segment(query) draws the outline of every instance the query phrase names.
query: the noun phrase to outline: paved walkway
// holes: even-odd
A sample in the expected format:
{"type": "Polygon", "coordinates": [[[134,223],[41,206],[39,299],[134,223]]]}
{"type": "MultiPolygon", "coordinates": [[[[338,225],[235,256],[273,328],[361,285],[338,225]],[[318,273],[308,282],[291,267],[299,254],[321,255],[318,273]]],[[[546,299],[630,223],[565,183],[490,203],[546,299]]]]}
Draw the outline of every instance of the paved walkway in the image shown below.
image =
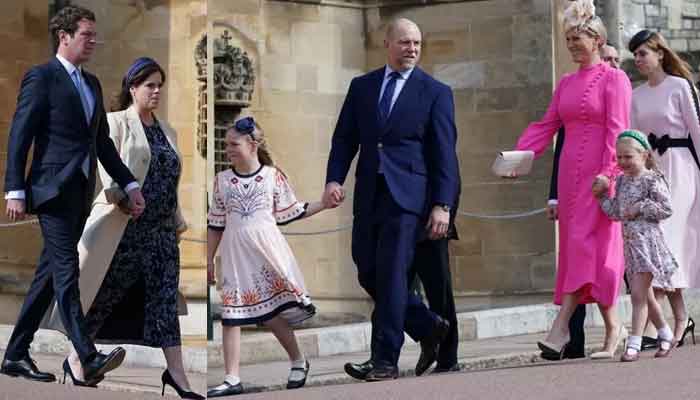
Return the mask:
{"type": "Polygon", "coordinates": [[[286,400],[502,400],[697,400],[700,396],[700,385],[697,378],[697,371],[700,364],[700,346],[689,346],[674,350],[668,359],[653,359],[653,353],[644,352],[641,360],[634,363],[621,363],[616,360],[594,361],[587,359],[546,362],[515,367],[498,368],[474,372],[460,372],[415,378],[404,378],[389,382],[355,384],[305,388],[292,391],[282,391],[274,393],[261,393],[232,397],[236,400],[262,400],[267,399],[286,400]]]}
{"type": "MultiPolygon", "coordinates": [[[[463,364],[462,370],[478,370],[489,368],[519,366],[545,362],[540,357],[536,345],[537,340],[544,338],[544,334],[532,334],[461,342],[459,348],[459,362],[463,364]]],[[[369,353],[360,353],[344,354],[310,359],[311,368],[307,386],[315,386],[358,382],[344,373],[343,366],[345,362],[363,362],[369,358],[369,353]]],[[[243,365],[241,369],[242,380],[247,392],[278,390],[283,389],[286,382],[289,366],[287,361],[269,362],[243,365]]],[[[416,346],[405,346],[398,364],[402,375],[411,376],[421,350],[416,346]]],[[[587,332],[588,351],[600,347],[603,339],[603,328],[591,328],[587,332]]],[[[218,384],[222,381],[224,373],[223,368],[213,368],[209,367],[207,380],[209,387],[218,384]]]]}
{"type": "MultiPolygon", "coordinates": [[[[152,399],[161,398],[161,375],[164,369],[123,366],[109,373],[98,389],[90,388],[81,388],[72,386],[69,376],[66,385],[58,384],[63,382],[62,363],[65,357],[51,354],[39,354],[33,353],[32,357],[42,371],[54,373],[59,380],[55,383],[37,383],[19,378],[13,378],[0,374],[0,400],[9,399],[51,400],[70,399],[152,399]],[[126,392],[130,392],[127,396],[126,392]]],[[[189,372],[187,375],[193,390],[198,393],[205,394],[206,390],[206,374],[189,372]]],[[[165,394],[179,398],[169,385],[165,394]]]]}

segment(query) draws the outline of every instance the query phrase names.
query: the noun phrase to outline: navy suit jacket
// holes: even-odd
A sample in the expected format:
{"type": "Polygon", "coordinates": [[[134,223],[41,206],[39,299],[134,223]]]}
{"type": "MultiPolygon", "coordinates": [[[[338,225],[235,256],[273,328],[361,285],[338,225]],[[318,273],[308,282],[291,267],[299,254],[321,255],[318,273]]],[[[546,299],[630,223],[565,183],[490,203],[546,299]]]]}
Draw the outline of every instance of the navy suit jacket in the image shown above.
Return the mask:
{"type": "MultiPolygon", "coordinates": [[[[95,106],[90,124],[86,120],[80,97],[73,81],[59,60],[54,57],[50,62],[32,67],[23,78],[9,137],[4,191],[24,190],[27,197],[27,208],[30,213],[44,203],[59,195],[65,182],[76,173],[82,173],[81,167],[86,156],[90,155],[90,165],[88,181],[88,208],[94,192],[97,157],[108,172],[122,188],[136,180],[121,160],[109,135],[109,129],[103,104],[102,87],[95,76],[83,70],[83,78],[92,91],[95,101],[95,106]],[[29,173],[25,178],[25,168],[29,150],[34,143],[32,163],[29,173]]],[[[76,205],[65,205],[68,209],[76,205]]]]}
{"type": "Polygon", "coordinates": [[[448,204],[455,208],[459,182],[458,162],[455,151],[456,141],[456,129],[454,121],[454,103],[451,89],[433,78],[416,66],[412,72],[394,104],[388,122],[383,126],[379,123],[378,105],[380,92],[384,77],[385,66],[369,73],[353,79],[341,110],[332,141],[332,146],[327,167],[326,183],[335,181],[343,185],[351,164],[359,148],[359,157],[356,168],[356,178],[353,211],[354,216],[372,215],[377,177],[380,161],[387,185],[394,200],[403,210],[423,216],[433,204],[448,204]]]}

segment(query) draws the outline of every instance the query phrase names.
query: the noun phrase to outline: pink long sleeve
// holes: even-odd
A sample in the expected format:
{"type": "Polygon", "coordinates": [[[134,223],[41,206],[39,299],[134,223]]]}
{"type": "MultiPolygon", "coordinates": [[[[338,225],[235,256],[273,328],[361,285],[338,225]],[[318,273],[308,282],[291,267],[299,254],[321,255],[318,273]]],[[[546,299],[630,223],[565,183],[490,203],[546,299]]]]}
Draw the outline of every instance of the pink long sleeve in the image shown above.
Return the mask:
{"type": "Polygon", "coordinates": [[[697,154],[700,154],[700,124],[695,106],[695,101],[692,95],[690,85],[686,84],[681,96],[680,108],[684,122],[688,130],[697,154]]]}
{"type": "Polygon", "coordinates": [[[518,140],[516,146],[516,150],[531,150],[535,152],[535,158],[539,157],[551,144],[554,135],[563,124],[562,120],[559,114],[559,109],[560,93],[569,75],[565,75],[560,81],[555,90],[552,99],[546,112],[540,121],[529,124],[518,140]]]}
{"type": "Polygon", "coordinates": [[[632,89],[631,84],[625,73],[621,70],[613,69],[610,73],[609,79],[604,92],[606,108],[605,133],[605,140],[603,153],[601,174],[608,176],[611,179],[619,173],[619,169],[616,163],[616,155],[615,146],[617,136],[624,130],[628,129],[630,125],[630,116],[632,89]]]}

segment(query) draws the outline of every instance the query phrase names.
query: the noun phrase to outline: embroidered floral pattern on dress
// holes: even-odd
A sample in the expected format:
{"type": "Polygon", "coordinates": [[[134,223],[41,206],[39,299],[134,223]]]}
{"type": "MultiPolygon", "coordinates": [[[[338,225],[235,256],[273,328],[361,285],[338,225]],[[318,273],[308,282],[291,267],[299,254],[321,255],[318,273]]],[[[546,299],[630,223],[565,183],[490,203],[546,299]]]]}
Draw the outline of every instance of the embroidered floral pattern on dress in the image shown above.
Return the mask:
{"type": "Polygon", "coordinates": [[[286,177],[274,167],[264,166],[254,174],[243,176],[229,169],[217,174],[214,189],[214,197],[209,214],[209,227],[224,228],[219,253],[221,257],[219,287],[222,300],[222,324],[229,326],[236,326],[262,323],[278,315],[294,325],[314,315],[315,310],[304,284],[303,277],[289,245],[278,228],[277,224],[290,222],[304,215],[305,205],[298,201],[286,177]]]}
{"type": "Polygon", "coordinates": [[[256,212],[268,208],[268,199],[265,190],[262,177],[258,175],[255,179],[251,180],[246,183],[235,178],[236,182],[232,182],[230,190],[226,193],[225,197],[226,211],[239,214],[244,219],[249,218],[256,212]]]}

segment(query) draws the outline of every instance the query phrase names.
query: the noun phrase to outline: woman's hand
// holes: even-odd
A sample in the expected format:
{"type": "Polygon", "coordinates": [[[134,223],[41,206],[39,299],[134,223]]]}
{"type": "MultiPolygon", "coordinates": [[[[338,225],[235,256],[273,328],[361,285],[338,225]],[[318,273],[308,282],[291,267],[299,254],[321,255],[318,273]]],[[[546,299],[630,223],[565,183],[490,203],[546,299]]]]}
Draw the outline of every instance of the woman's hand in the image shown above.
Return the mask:
{"type": "Polygon", "coordinates": [[[610,184],[609,180],[606,176],[602,175],[596,176],[592,185],[592,193],[596,198],[600,198],[604,196],[607,192],[609,188],[610,184]]]}
{"type": "Polygon", "coordinates": [[[127,215],[131,215],[131,210],[129,202],[129,200],[127,197],[123,197],[117,204],[118,207],[120,211],[127,215]]]}

